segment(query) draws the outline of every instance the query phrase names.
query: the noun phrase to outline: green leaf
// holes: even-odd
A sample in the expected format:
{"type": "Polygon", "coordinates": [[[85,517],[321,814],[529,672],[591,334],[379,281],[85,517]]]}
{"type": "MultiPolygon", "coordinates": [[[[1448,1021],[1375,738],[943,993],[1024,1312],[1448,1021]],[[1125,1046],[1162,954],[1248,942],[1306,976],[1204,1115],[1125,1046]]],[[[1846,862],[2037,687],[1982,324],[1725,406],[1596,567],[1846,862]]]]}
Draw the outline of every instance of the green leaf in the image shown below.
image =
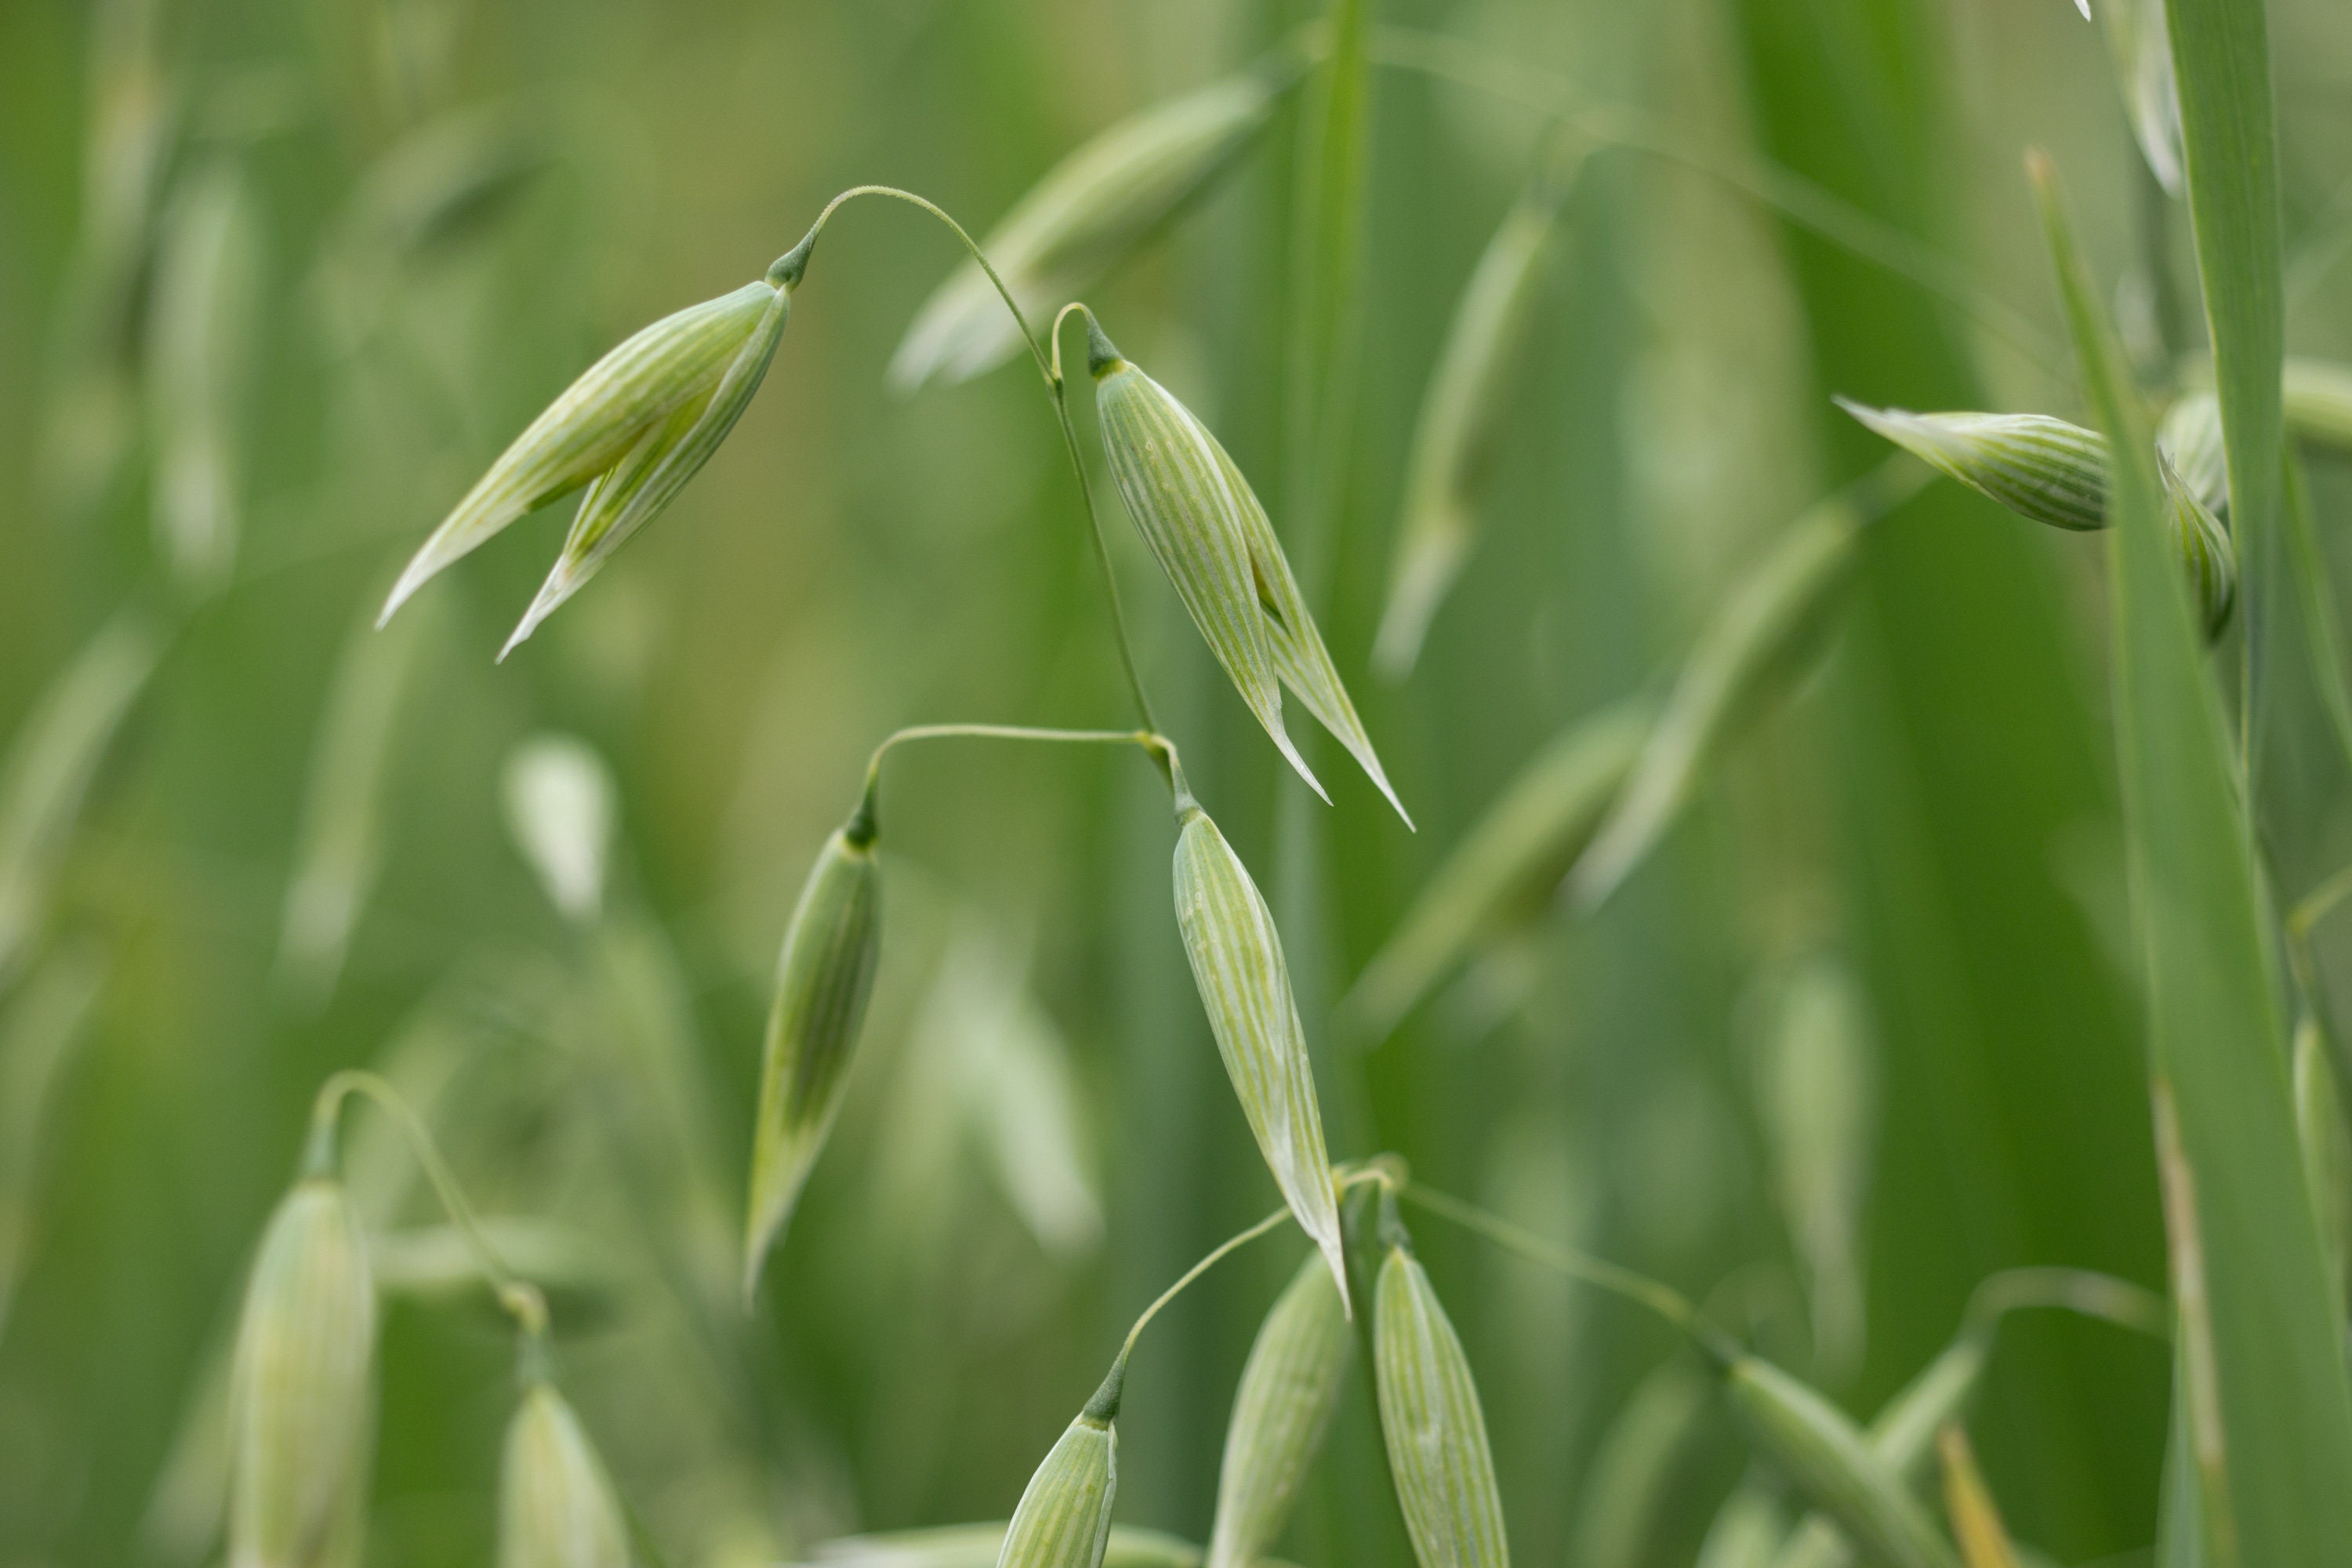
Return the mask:
{"type": "MultiPolygon", "coordinates": [[[[2218,1412],[2203,1412],[2221,1436],[2222,1495],[2205,1498],[2208,1525],[2226,1515],[2242,1555],[2227,1555],[2217,1540],[2212,1561],[2290,1568],[2336,1561],[2352,1530],[2352,1401],[2298,1157],[2284,1030],[2275,1006],[2256,892],[2220,706],[2169,547],[2146,419],[2068,230],[2046,163],[2034,160],[2034,178],[2088,396],[2113,450],[2110,547],[2118,742],[2136,921],[2145,957],[2151,1063],[2159,1100],[2177,1105],[2180,1153],[2202,1258],[2174,1258],[2176,1279],[2201,1288],[2210,1327],[2218,1412]]],[[[2233,513],[2250,516],[2242,390],[2231,461],[2233,513]]],[[[2268,370],[2273,418],[2259,505],[2269,505],[2276,463],[2276,359],[2268,370]]],[[[2190,132],[2192,186],[2200,143],[2190,132]]],[[[2176,19],[2176,53],[2189,58],[2180,28],[2176,19]]]]}

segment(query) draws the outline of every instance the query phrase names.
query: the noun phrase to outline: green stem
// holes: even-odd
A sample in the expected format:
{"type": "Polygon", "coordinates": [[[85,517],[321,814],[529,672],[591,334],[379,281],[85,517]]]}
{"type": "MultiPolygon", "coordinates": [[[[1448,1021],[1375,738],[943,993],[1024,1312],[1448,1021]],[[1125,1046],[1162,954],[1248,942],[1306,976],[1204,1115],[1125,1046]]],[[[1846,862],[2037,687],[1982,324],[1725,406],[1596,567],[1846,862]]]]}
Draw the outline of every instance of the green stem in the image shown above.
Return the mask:
{"type": "Polygon", "coordinates": [[[2009,1269],[1986,1277],[1973,1291],[1964,1314],[1965,1332],[1990,1335],[2000,1319],[2011,1311],[2026,1309],[2060,1309],[2164,1340],[2170,1337],[2170,1310],[2164,1298],[2137,1285],[2105,1274],[2066,1268],[2032,1267],[2009,1269]]]}
{"type": "MultiPolygon", "coordinates": [[[[1058,342],[1050,358],[1005,282],[969,232],[942,207],[911,192],[884,184],[861,184],[838,193],[824,208],[803,238],[768,269],[770,280],[797,287],[816,239],[839,206],[858,196],[879,195],[904,202],[934,216],[952,231],[998,293],[1011,315],[1046,387],[1063,435],[1066,454],[1082,496],[1111,610],[1124,673],[1144,729],[1159,729],[1139,673],[1118,585],[1067,405],[1065,386],[1059,367],[1058,342]]],[[[1055,335],[1070,307],[1066,307],[1054,324],[1055,335]]]]}
{"type": "Polygon", "coordinates": [[[1291,1217],[1286,1205],[1225,1240],[1194,1264],[1151,1303],[1136,1321],[1125,1339],[1108,1374],[1085,1409],[1091,1418],[1107,1422],[1116,1416],[1123,1392],[1124,1376],[1132,1352],[1145,1328],[1160,1311],[1213,1266],[1240,1247],[1278,1227],[1291,1217]]]}
{"type": "Polygon", "coordinates": [[[1085,731],[984,723],[944,723],[904,727],[887,737],[871,753],[858,819],[865,824],[866,837],[870,839],[876,816],[880,770],[884,757],[894,748],[906,742],[946,739],[985,739],[1046,743],[1136,745],[1147,752],[1173,792],[1179,788],[1180,769],[1174,742],[1152,731],[1085,731]]]}
{"type": "Polygon", "coordinates": [[[1474,1232],[1527,1259],[1640,1305],[1685,1333],[1705,1342],[1721,1337],[1702,1321],[1689,1300],[1669,1286],[1603,1259],[1550,1243],[1472,1205],[1436,1191],[1418,1182],[1408,1182],[1398,1190],[1404,1200],[1474,1232]]]}
{"type": "MultiPolygon", "coordinates": [[[[1980,290],[1961,268],[1914,238],[1780,164],[1754,156],[1726,161],[1700,153],[1629,108],[1601,105],[1564,114],[1567,126],[1597,143],[1678,163],[1741,194],[1864,260],[1900,276],[1943,300],[2057,380],[2065,381],[2072,373],[2051,342],[2022,315],[1980,290]]],[[[1416,28],[1382,24],[1372,28],[1371,57],[1380,65],[1429,75],[1545,113],[1557,113],[1576,89],[1567,78],[1507,59],[1472,43],[1416,28]]]]}
{"type": "Polygon", "coordinates": [[[543,1333],[549,1321],[544,1299],[535,1286],[519,1279],[500,1258],[426,1126],[389,1081],[365,1069],[345,1069],[328,1078],[314,1100],[305,1173],[322,1174],[332,1170],[335,1131],[343,1100],[353,1092],[362,1095],[391,1115],[403,1132],[448,1216],[462,1233],[503,1309],[514,1317],[526,1333],[543,1333]]]}

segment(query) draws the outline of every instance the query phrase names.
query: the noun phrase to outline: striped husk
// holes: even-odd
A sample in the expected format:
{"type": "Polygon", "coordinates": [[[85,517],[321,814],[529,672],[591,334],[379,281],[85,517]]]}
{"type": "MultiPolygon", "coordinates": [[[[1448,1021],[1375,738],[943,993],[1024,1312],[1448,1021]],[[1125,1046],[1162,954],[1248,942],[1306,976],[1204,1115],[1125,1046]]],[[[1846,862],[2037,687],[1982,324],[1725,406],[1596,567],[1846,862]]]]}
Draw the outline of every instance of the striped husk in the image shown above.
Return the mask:
{"type": "Polygon", "coordinates": [[[626,1524],[609,1477],[572,1408],[551,1385],[536,1380],[526,1388],[506,1434],[500,1479],[499,1568],[628,1568],[630,1554],[626,1524]]]}
{"type": "Polygon", "coordinates": [[[1176,915],[1196,984],[1232,1083],[1259,1148],[1298,1224],[1322,1252],[1345,1305],[1347,1284],[1337,1196],[1307,1046],[1277,931],[1265,901],[1213,822],[1187,795],[1181,804],[1173,872],[1176,915]]]}
{"type": "Polygon", "coordinates": [[[1116,1420],[1088,1410],[1074,1420],[1033,1475],[1008,1526],[996,1561],[999,1568],[1100,1568],[1106,1552],[1116,1489],[1116,1420]]]}
{"type": "Polygon", "coordinates": [[[2105,438],[2099,434],[2046,416],[1970,413],[1916,413],[1895,408],[1871,408],[1841,397],[1838,405],[1864,425],[1947,474],[2030,520],[2076,531],[2105,528],[2107,455],[2105,438]]]}
{"type": "Polygon", "coordinates": [[[1254,1343],[1237,1390],[1222,1459],[1216,1510],[1207,1556],[1208,1568],[1253,1568],[1280,1537],[1336,1409],[1354,1343],[1344,1307],[1320,1257],[1309,1256],[1269,1312],[1254,1343]]]}
{"type": "Polygon", "coordinates": [[[1509,1548],[1482,1409],[1461,1344],[1418,1260],[1402,1245],[1391,1245],[1378,1274],[1373,1330],[1378,1402],[1386,1449],[1402,1511],[1422,1568],[1507,1568],[1509,1548]]]}

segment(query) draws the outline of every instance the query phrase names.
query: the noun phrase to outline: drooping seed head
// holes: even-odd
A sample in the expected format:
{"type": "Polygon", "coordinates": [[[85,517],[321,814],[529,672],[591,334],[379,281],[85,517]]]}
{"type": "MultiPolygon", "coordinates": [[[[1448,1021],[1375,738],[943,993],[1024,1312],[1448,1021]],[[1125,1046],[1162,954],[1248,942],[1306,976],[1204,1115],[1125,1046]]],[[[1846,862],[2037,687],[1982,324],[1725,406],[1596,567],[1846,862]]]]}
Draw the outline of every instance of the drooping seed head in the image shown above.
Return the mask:
{"type": "Polygon", "coordinates": [[[529,1381],[505,1436],[499,1489],[499,1568],[626,1568],[631,1560],[625,1521],[610,1478],[574,1411],[551,1384],[541,1378],[529,1381]]]}
{"type": "MultiPolygon", "coordinates": [[[[1078,148],[1033,186],[980,245],[1025,316],[1034,320],[1086,290],[1094,280],[1213,183],[1262,131],[1299,68],[1287,51],[1276,61],[1225,79],[1121,121],[1078,148]]],[[[893,356],[887,375],[895,390],[908,395],[935,376],[952,384],[984,373],[1022,350],[1021,331],[977,262],[967,261],[926,300],[893,356]]]]}
{"type": "Polygon", "coordinates": [[[1860,1429],[1838,1409],[1805,1384],[1753,1355],[1740,1355],[1721,1368],[1726,1396],[1760,1455],[1779,1468],[1809,1502],[1829,1517],[1859,1547],[1864,1557],[1893,1568],[1959,1568],[1952,1552],[1894,1471],[1879,1458],[1860,1429]]]}
{"type": "Polygon", "coordinates": [[[1456,309],[1423,401],[1406,464],[1402,509],[1384,609],[1375,642],[1374,662],[1392,680],[1411,672],[1431,619],[1470,552],[1500,412],[1526,334],[1527,320],[1561,210],[1561,191],[1549,180],[1525,192],[1510,209],[1482,255],[1456,309]]]}
{"type": "Polygon", "coordinates": [[[1309,1255],[1264,1321],[1253,1346],[1236,1393],[1222,1459],[1215,1516],[1207,1555],[1208,1568],[1252,1568],[1272,1549],[1288,1521],[1300,1488],[1322,1444],[1340,1393],[1354,1345],[1347,1312],[1322,1258],[1309,1255]]]}
{"type": "Polygon", "coordinates": [[[2218,398],[2210,392],[2196,392],[2179,398],[2168,409],[2158,434],[2158,447],[2189,489],[2210,510],[2221,514],[2227,507],[2226,454],[2218,398]]]}
{"type": "Polygon", "coordinates": [[[1282,724],[1282,689],[1286,686],[1347,749],[1410,826],[1410,820],[1390,783],[1317,628],[1266,515],[1244,478],[1213,435],[1175,397],[1119,353],[1089,316],[1089,369],[1096,382],[1099,419],[1109,466],[1128,510],[1194,622],[1247,706],[1301,777],[1328,801],[1282,724]]]}
{"type": "Polygon", "coordinates": [[[1632,770],[1654,715],[1654,704],[1638,699],[1581,717],[1538,752],[1440,866],[1340,1005],[1339,1015],[1352,1037],[1366,1044],[1385,1038],[1402,1019],[1476,947],[1536,917],[1593,837],[1632,770]]]}
{"type": "Polygon", "coordinates": [[[385,619],[428,579],[521,516],[574,489],[588,486],[557,563],[508,646],[509,651],[586,580],[610,554],[669,502],[717,449],[751,399],[781,340],[796,277],[781,278],[772,276],[660,320],[622,343],[585,372],[508,447],[421,548],[395,584],[383,614],[385,619]]]}
{"type": "Polygon", "coordinates": [[[2233,610],[2237,584],[2237,566],[2233,542],[2226,527],[2197,497],[2159,450],[2158,460],[2166,492],[2167,521],[2173,545],[2187,571],[2201,631],[2209,642],[2220,637],[2233,610]]]}
{"type": "Polygon", "coordinates": [[[1265,900],[1212,819],[1186,795],[1181,806],[1173,874],[1176,913],[1187,956],[1224,1065],[1259,1148],[1297,1223],[1323,1253],[1345,1307],[1347,1289],[1338,1203],[1307,1046],[1277,931],[1265,900]]]}
{"type": "Polygon", "coordinates": [[[1068,1426],[1033,1475],[1006,1529],[996,1568],[1101,1568],[1108,1541],[1117,1482],[1115,1405],[1108,1412],[1097,1410],[1100,1396],[1068,1426]]]}
{"type": "Polygon", "coordinates": [[[314,1568],[328,1561],[362,1484],[371,1444],[376,1308],[363,1232],[339,1179],[310,1173],[281,1201],[265,1233],[246,1293],[232,1370],[232,1481],[228,1523],[229,1568],[314,1568]]]}
{"type": "Polygon", "coordinates": [[[1833,400],[1856,420],[1951,477],[2032,521],[2075,531],[2105,527],[2107,447],[2102,435],[2047,416],[1974,413],[1914,413],[1897,408],[1874,409],[1841,397],[1833,400]]]}
{"type": "Polygon", "coordinates": [[[1403,1239],[1401,1226],[1384,1226],[1394,1237],[1379,1271],[1373,1317],[1374,1364],[1382,1435],[1402,1511],[1421,1568],[1505,1568],[1508,1562],[1507,1538],[1482,1408],[1461,1343],[1423,1268],[1403,1239]]]}
{"type": "Polygon", "coordinates": [[[765,1043],[748,1205],[744,1289],[747,1303],[755,1292],[766,1255],[782,1231],[836,1112],[872,985],[879,939],[879,882],[873,821],[863,812],[830,837],[805,884],[784,938],[765,1043]]]}

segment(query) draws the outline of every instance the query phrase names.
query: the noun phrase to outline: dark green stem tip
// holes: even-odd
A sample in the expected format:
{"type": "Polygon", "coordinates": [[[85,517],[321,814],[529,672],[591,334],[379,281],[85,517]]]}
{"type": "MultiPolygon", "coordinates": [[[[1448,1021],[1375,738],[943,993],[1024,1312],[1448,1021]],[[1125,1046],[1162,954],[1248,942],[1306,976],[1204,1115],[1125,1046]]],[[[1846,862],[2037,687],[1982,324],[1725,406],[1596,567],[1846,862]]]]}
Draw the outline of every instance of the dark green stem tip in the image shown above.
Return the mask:
{"type": "Polygon", "coordinates": [[[1085,312],[1087,339],[1088,369],[1091,375],[1098,379],[1111,368],[1124,362],[1117,349],[1101,329],[1090,310],[1085,312]]]}
{"type": "Polygon", "coordinates": [[[814,227],[802,240],[771,265],[765,275],[765,280],[772,285],[788,290],[797,287],[802,279],[818,232],[817,228],[814,227]]]}
{"type": "Polygon", "coordinates": [[[1082,1410],[1082,1418],[1096,1424],[1106,1426],[1117,1418],[1123,1394],[1124,1378],[1128,1363],[1128,1351],[1122,1350],[1104,1380],[1082,1410]]]}

